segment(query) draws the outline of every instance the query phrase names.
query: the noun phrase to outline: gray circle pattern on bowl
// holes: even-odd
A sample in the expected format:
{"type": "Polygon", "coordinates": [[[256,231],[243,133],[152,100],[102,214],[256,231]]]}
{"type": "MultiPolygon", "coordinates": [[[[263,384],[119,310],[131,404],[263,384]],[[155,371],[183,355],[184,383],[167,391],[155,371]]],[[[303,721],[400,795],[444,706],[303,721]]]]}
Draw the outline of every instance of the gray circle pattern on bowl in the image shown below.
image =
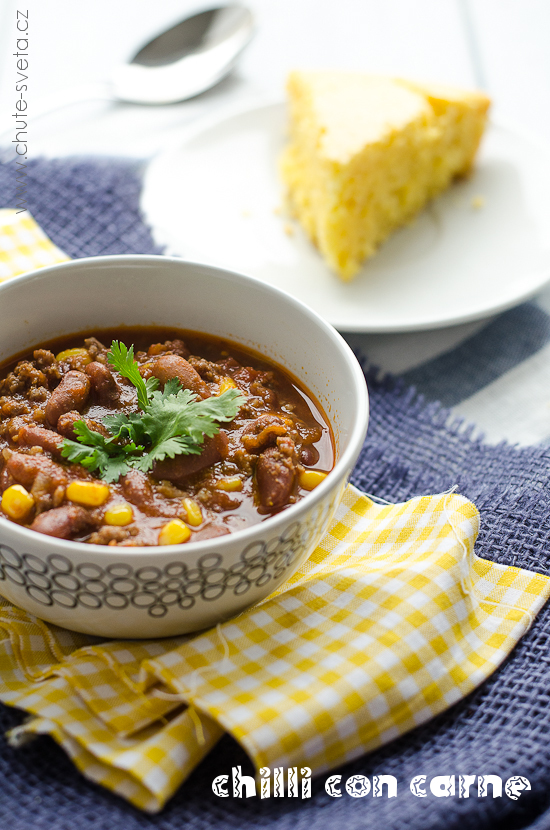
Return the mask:
{"type": "Polygon", "coordinates": [[[131,605],[154,617],[164,617],[172,605],[184,610],[191,610],[199,598],[205,601],[217,601],[226,591],[231,591],[237,596],[245,595],[252,587],[262,587],[272,580],[275,585],[301,554],[311,538],[315,527],[323,519],[315,509],[306,522],[293,522],[282,535],[267,542],[255,541],[243,550],[238,561],[229,567],[222,567],[223,556],[213,551],[199,557],[194,567],[175,559],[163,567],[145,565],[137,569],[122,561],[103,568],[94,563],[82,563],[75,565],[66,557],[59,553],[55,553],[42,560],[32,554],[17,552],[11,547],[0,543],[0,581],[8,581],[26,591],[29,597],[42,606],[58,605],[69,610],[80,606],[91,611],[105,607],[120,611],[131,605]]]}

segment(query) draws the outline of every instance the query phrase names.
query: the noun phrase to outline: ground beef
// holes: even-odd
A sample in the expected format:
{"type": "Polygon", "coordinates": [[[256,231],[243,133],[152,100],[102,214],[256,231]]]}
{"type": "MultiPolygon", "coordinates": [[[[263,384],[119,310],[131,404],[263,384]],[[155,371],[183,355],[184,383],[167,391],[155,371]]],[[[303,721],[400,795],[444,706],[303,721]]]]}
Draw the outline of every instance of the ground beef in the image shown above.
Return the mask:
{"type": "Polygon", "coordinates": [[[332,466],[329,429],[314,418],[305,393],[297,390],[293,379],[255,356],[214,338],[190,334],[184,339],[167,332],[163,337],[138,330],[108,333],[103,337],[72,338],[39,348],[0,374],[0,493],[17,483],[32,496],[31,508],[20,521],[27,527],[54,537],[120,547],[158,545],[161,530],[172,520],[187,522],[191,541],[223,535],[258,521],[303,497],[298,478],[304,466],[332,466]],[[160,391],[173,378],[205,402],[220,395],[222,385],[229,377],[246,400],[233,421],[221,423],[218,434],[204,438],[200,452],[156,461],[150,474],[134,470],[108,486],[104,502],[78,502],[83,482],[96,482],[99,475],[66,460],[66,440],[78,441],[75,423],[83,420],[92,431],[110,439],[105,415],[138,414],[137,392],[133,384],[109,363],[109,349],[104,343],[116,339],[135,346],[135,355],[142,378],[156,377],[160,391]],[[122,506],[126,524],[116,521],[117,509],[122,506]],[[324,446],[324,456],[320,456],[318,446],[324,446]]]}

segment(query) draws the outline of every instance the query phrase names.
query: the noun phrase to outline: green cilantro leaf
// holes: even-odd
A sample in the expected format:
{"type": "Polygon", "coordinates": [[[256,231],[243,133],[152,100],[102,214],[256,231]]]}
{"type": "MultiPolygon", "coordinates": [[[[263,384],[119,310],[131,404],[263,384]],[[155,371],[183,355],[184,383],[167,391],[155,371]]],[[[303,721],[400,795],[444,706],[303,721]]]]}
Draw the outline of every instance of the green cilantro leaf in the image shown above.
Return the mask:
{"type": "Polygon", "coordinates": [[[141,420],[152,445],[150,450],[139,463],[139,468],[144,472],[151,469],[155,461],[160,461],[167,457],[171,458],[181,454],[200,454],[205,437],[212,437],[218,433],[220,428],[216,421],[232,421],[244,401],[244,397],[235,389],[229,390],[222,395],[204,400],[197,400],[194,394],[180,385],[178,380],[167,383],[163,392],[155,392],[141,420]]]}
{"type": "Polygon", "coordinates": [[[143,411],[126,414],[121,412],[105,417],[103,423],[111,437],[106,438],[103,434],[91,430],[82,419],[73,425],[79,441],[64,439],[61,454],[70,461],[81,464],[91,471],[98,471],[104,480],[113,482],[133,468],[146,472],[151,470],[155,462],[181,455],[200,454],[205,437],[212,437],[220,431],[219,423],[233,421],[246,398],[236,389],[231,389],[219,396],[199,400],[189,389],[183,389],[178,379],[169,380],[162,391],[156,391],[158,380],[154,377],[145,382],[140,374],[133,347],[128,348],[121,342],[113,341],[108,357],[108,362],[137,388],[138,404],[143,411]]]}
{"type": "Polygon", "coordinates": [[[97,469],[99,465],[99,460],[98,458],[99,452],[98,448],[91,447],[81,443],[65,438],[63,442],[61,453],[63,457],[74,463],[80,463],[88,469],[97,469]]]}
{"type": "Polygon", "coordinates": [[[108,482],[117,481],[119,477],[129,471],[130,468],[122,455],[118,455],[114,458],[110,457],[108,452],[104,449],[96,446],[90,446],[73,441],[69,439],[65,439],[62,448],[62,455],[70,461],[74,463],[79,463],[91,472],[98,470],[103,478],[108,482]]]}
{"type": "Polygon", "coordinates": [[[155,378],[150,378],[146,383],[141,376],[137,362],[134,359],[134,350],[133,345],[128,349],[124,343],[114,340],[111,345],[108,355],[108,362],[124,377],[130,380],[136,389],[138,398],[138,404],[141,409],[145,409],[149,401],[149,396],[158,386],[158,380],[155,378]]]}
{"type": "Polygon", "coordinates": [[[179,391],[174,394],[171,390],[167,392],[168,383],[163,393],[155,392],[142,418],[145,429],[153,444],[158,444],[170,437],[178,435],[186,435],[198,444],[202,443],[205,436],[211,437],[219,432],[218,422],[226,422],[234,419],[240,407],[244,402],[244,398],[237,389],[231,389],[219,396],[197,400],[195,395],[187,389],[182,389],[178,382],[179,391]]]}
{"type": "Polygon", "coordinates": [[[116,414],[103,417],[102,423],[113,437],[113,440],[127,439],[137,444],[142,444],[147,442],[147,436],[142,421],[142,415],[139,413],[131,413],[127,415],[124,413],[116,413],[116,414]]]}
{"type": "Polygon", "coordinates": [[[157,377],[152,376],[145,381],[145,384],[147,396],[148,401],[153,392],[158,389],[159,385],[159,381],[157,377]]]}
{"type": "Polygon", "coordinates": [[[185,436],[176,436],[167,439],[157,444],[148,452],[144,454],[134,462],[133,466],[145,473],[151,470],[155,461],[162,461],[166,458],[173,458],[178,455],[199,454],[202,452],[202,445],[185,436]]]}
{"type": "Polygon", "coordinates": [[[120,477],[125,475],[132,469],[134,465],[130,463],[127,459],[122,456],[115,456],[107,459],[101,469],[101,477],[108,483],[115,483],[119,481],[120,477]]]}
{"type": "Polygon", "coordinates": [[[112,439],[107,439],[98,431],[91,430],[83,420],[74,422],[73,429],[77,435],[79,440],[97,447],[101,447],[102,448],[112,442],[112,439]]]}
{"type": "Polygon", "coordinates": [[[115,438],[106,438],[101,433],[91,430],[84,421],[80,420],[73,425],[74,430],[78,438],[78,443],[69,439],[64,439],[61,451],[62,456],[74,463],[79,463],[91,472],[98,470],[104,480],[111,482],[118,481],[119,477],[127,473],[133,466],[129,458],[134,454],[142,454],[144,447],[131,442],[122,446],[115,443],[115,438]]]}

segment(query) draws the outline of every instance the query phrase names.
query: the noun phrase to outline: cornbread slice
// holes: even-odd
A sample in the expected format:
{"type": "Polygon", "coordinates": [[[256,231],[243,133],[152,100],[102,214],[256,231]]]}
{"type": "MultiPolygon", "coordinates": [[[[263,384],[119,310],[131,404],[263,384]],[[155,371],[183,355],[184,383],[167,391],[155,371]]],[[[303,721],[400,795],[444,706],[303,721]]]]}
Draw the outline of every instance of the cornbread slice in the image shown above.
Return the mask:
{"type": "Polygon", "coordinates": [[[471,167],[483,132],[490,100],[482,93],[356,73],[333,71],[296,71],[289,76],[288,87],[290,106],[290,140],[282,159],[282,175],[287,188],[291,208],[332,269],[344,280],[352,279],[362,264],[395,229],[411,220],[427,201],[448,187],[453,178],[467,173],[471,167]]]}

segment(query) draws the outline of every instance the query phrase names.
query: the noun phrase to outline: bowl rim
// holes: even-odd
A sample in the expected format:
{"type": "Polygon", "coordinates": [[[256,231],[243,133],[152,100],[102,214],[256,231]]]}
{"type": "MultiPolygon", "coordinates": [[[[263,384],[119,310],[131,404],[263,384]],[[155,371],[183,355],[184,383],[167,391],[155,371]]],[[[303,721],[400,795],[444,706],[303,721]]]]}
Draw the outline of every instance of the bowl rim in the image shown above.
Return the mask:
{"type": "MultiPolygon", "coordinates": [[[[180,555],[184,554],[193,555],[213,544],[220,552],[242,540],[244,546],[255,539],[262,531],[265,521],[269,523],[269,535],[274,535],[275,530],[289,524],[305,510],[312,508],[326,496],[353,465],[364,441],[369,420],[369,398],[366,380],[360,365],[350,346],[334,327],[306,304],[278,287],[272,286],[255,277],[218,266],[185,259],[181,257],[158,254],[116,254],[71,259],[64,262],[42,267],[8,279],[0,283],[0,296],[17,288],[22,283],[31,283],[38,279],[47,278],[48,274],[73,268],[84,268],[90,264],[116,265],[120,263],[143,262],[161,265],[170,263],[188,268],[198,268],[229,277],[240,285],[252,284],[267,294],[275,294],[293,306],[317,325],[347,363],[353,378],[358,404],[352,429],[347,438],[347,444],[342,455],[324,480],[316,488],[294,504],[260,522],[219,537],[176,545],[138,546],[125,550],[126,555],[139,556],[180,555]]],[[[72,552],[100,558],[112,559],[115,553],[112,547],[51,537],[21,526],[0,514],[0,527],[6,527],[23,541],[39,542],[52,552],[72,552]]]]}

